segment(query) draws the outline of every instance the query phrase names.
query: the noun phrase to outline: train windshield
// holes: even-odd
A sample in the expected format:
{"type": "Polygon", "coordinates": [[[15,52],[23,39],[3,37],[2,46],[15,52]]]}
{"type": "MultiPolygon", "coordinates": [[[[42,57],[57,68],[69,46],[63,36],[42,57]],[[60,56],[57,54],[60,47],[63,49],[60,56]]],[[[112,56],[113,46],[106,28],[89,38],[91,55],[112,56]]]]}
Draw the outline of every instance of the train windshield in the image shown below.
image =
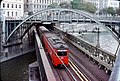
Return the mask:
{"type": "Polygon", "coordinates": [[[58,56],[67,56],[67,51],[63,52],[65,51],[59,51],[61,52],[57,52],[58,56]]]}

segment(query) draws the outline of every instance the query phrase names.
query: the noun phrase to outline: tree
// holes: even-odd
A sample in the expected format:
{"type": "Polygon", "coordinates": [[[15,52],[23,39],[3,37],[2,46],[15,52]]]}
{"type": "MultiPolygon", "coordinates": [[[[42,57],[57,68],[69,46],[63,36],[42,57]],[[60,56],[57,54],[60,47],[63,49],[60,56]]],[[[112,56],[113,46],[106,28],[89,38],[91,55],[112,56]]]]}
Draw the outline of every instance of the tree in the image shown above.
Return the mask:
{"type": "Polygon", "coordinates": [[[80,0],[74,0],[72,1],[71,2],[72,8],[75,9],[80,9],[82,1],[80,0]]]}
{"type": "Polygon", "coordinates": [[[48,8],[58,8],[60,6],[56,3],[51,3],[53,4],[48,5],[48,8]]]}
{"type": "Polygon", "coordinates": [[[117,8],[116,10],[116,14],[119,15],[120,15],[120,8],[117,8]]]}
{"type": "Polygon", "coordinates": [[[78,9],[78,6],[80,4],[73,1],[71,1],[72,9],[78,9]]]}
{"type": "Polygon", "coordinates": [[[92,13],[95,13],[97,9],[96,6],[89,2],[85,2],[87,3],[84,3],[85,9],[85,11],[92,13]]]}
{"type": "Polygon", "coordinates": [[[115,15],[115,11],[113,7],[108,7],[107,9],[107,13],[113,15],[111,16],[115,15]]]}
{"type": "Polygon", "coordinates": [[[70,8],[68,9],[72,8],[71,4],[67,2],[62,2],[58,5],[62,8],[70,8]]]}
{"type": "Polygon", "coordinates": [[[91,13],[95,13],[97,9],[95,6],[96,5],[92,5],[94,4],[88,2],[84,3],[83,1],[79,0],[75,0],[71,1],[72,8],[75,9],[83,10],[91,13]]]}

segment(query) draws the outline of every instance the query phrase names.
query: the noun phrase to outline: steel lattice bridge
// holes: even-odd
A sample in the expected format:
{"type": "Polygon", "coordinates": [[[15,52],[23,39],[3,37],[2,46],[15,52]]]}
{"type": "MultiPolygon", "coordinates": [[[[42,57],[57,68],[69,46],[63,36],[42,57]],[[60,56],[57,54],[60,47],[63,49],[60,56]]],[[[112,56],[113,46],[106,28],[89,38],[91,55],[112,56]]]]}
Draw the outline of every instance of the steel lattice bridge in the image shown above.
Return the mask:
{"type": "MultiPolygon", "coordinates": [[[[10,34],[7,38],[6,41],[6,48],[8,45],[8,47],[13,45],[14,46],[15,44],[23,42],[23,40],[27,38],[29,39],[30,37],[30,35],[35,27],[37,27],[41,24],[54,23],[78,23],[80,22],[85,23],[87,22],[92,24],[93,23],[97,24],[98,25],[100,26],[98,27],[103,27],[111,33],[118,42],[120,41],[119,38],[119,34],[113,29],[104,25],[94,18],[94,15],[80,10],[65,9],[57,8],[55,9],[47,9],[41,10],[30,16],[26,18],[16,27],[15,28],[10,34]]],[[[95,51],[92,51],[92,54],[91,51],[92,50],[96,50],[96,49],[102,54],[103,58],[102,60],[99,53],[95,58],[94,56],[94,59],[99,61],[103,64],[104,64],[105,67],[107,67],[107,71],[112,70],[112,68],[115,62],[116,56],[109,54],[105,52],[104,51],[86,43],[82,40],[79,39],[75,39],[77,43],[77,40],[78,40],[82,43],[80,44],[85,44],[80,46],[82,46],[90,52],[90,53],[88,53],[89,56],[93,56],[91,55],[94,54],[95,51]],[[110,64],[105,60],[110,60],[110,64]],[[89,48],[92,48],[90,51],[89,48]],[[85,46],[87,47],[84,47],[85,46]]]]}
{"type": "Polygon", "coordinates": [[[112,29],[108,27],[104,27],[106,26],[100,23],[100,22],[95,19],[94,20],[94,15],[80,10],[76,10],[66,9],[56,8],[58,9],[47,9],[41,10],[34,14],[24,19],[11,33],[7,38],[6,42],[15,40],[22,39],[32,26],[36,24],[34,23],[38,23],[51,22],[55,22],[62,23],[66,22],[70,23],[75,22],[84,22],[84,23],[86,22],[95,23],[101,26],[102,27],[103,27],[111,32],[118,42],[119,38],[118,40],[118,35],[116,35],[113,31],[112,33],[112,29]]]}

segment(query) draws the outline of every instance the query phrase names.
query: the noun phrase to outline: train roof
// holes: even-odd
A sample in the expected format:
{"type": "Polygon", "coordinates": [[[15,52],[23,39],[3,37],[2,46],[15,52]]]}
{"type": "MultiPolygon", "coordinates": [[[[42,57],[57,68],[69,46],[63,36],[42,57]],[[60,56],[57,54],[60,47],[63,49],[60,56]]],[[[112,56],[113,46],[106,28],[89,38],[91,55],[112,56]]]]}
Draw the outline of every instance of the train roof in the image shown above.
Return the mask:
{"type": "Polygon", "coordinates": [[[53,36],[48,38],[48,39],[54,48],[61,49],[67,49],[68,47],[65,43],[65,42],[61,40],[62,39],[55,35],[53,36]]]}
{"type": "Polygon", "coordinates": [[[40,31],[45,32],[49,32],[49,30],[43,26],[38,27],[40,28],[40,31]]]}
{"type": "Polygon", "coordinates": [[[46,28],[43,26],[40,27],[40,31],[42,31],[47,38],[50,43],[54,48],[61,49],[67,49],[68,47],[62,39],[55,34],[51,32],[46,28]]]}

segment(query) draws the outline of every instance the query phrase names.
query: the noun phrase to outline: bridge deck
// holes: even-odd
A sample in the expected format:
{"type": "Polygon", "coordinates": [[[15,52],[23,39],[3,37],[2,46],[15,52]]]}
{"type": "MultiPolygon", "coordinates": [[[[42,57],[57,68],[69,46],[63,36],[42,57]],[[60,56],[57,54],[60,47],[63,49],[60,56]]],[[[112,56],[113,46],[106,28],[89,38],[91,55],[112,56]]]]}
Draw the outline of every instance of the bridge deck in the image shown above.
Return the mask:
{"type": "Polygon", "coordinates": [[[40,74],[40,77],[42,77],[42,80],[41,81],[56,81],[55,77],[52,71],[51,67],[49,63],[46,55],[44,50],[42,46],[42,44],[38,35],[36,31],[37,30],[34,30],[35,34],[36,44],[35,42],[36,46],[37,60],[39,64],[40,70],[39,68],[40,72],[39,70],[40,74]],[[45,76],[46,76],[46,77],[45,78],[45,76]],[[43,79],[44,79],[45,80],[43,80],[43,79]]]}

